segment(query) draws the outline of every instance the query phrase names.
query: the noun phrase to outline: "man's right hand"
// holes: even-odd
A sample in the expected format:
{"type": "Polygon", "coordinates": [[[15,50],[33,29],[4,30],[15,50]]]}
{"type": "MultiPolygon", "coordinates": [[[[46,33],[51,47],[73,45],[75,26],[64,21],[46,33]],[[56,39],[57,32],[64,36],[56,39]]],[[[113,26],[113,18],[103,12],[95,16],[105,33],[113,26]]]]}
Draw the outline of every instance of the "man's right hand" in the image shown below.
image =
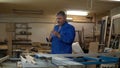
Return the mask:
{"type": "Polygon", "coordinates": [[[52,30],[49,36],[49,37],[46,38],[47,42],[51,42],[51,38],[52,38],[53,31],[52,30]]]}
{"type": "Polygon", "coordinates": [[[50,36],[46,38],[47,42],[51,42],[51,36],[50,36]]]}

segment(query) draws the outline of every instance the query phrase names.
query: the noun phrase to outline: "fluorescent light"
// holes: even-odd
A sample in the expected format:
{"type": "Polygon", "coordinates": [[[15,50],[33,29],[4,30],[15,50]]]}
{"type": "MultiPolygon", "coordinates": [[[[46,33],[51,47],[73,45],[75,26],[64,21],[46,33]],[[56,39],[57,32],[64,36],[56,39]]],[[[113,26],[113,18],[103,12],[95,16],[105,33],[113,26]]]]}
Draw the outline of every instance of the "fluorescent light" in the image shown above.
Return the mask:
{"type": "Polygon", "coordinates": [[[72,20],[74,18],[67,18],[67,20],[72,20]]]}
{"type": "Polygon", "coordinates": [[[87,16],[88,14],[88,12],[86,11],[77,11],[71,10],[73,11],[69,10],[65,12],[67,13],[65,14],[70,15],[76,15],[83,16],[87,16]]]}
{"type": "Polygon", "coordinates": [[[120,0],[108,0],[111,1],[120,1],[120,0]]]}
{"type": "Polygon", "coordinates": [[[100,0],[103,1],[120,1],[120,0],[100,0]]]}

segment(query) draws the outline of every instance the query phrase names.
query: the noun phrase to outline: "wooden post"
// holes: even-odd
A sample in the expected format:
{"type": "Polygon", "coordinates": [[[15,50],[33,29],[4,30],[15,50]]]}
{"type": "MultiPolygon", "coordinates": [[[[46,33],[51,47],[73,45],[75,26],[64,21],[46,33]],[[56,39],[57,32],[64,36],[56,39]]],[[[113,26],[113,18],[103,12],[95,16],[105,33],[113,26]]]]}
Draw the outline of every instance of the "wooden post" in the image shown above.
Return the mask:
{"type": "Polygon", "coordinates": [[[6,29],[8,44],[7,42],[8,48],[8,54],[11,58],[12,56],[12,36],[14,35],[12,35],[14,31],[14,23],[7,23],[6,25],[6,29]]]}
{"type": "Polygon", "coordinates": [[[7,32],[8,44],[8,54],[11,58],[12,54],[12,32],[7,32]]]}

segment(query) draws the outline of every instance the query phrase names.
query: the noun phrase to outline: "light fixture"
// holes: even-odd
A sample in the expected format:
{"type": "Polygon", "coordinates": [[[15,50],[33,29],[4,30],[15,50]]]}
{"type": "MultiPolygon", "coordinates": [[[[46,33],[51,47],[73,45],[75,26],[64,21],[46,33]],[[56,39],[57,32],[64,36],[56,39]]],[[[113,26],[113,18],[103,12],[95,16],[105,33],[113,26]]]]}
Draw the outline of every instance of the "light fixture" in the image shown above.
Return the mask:
{"type": "Polygon", "coordinates": [[[120,3],[120,0],[100,0],[103,1],[119,1],[120,3]]]}
{"type": "Polygon", "coordinates": [[[67,17],[67,20],[73,20],[73,18],[67,17]]]}
{"type": "Polygon", "coordinates": [[[43,14],[43,10],[25,10],[17,9],[13,9],[13,13],[20,14],[37,14],[42,15],[43,14]]]}
{"type": "Polygon", "coordinates": [[[77,11],[73,10],[70,10],[66,11],[66,14],[69,15],[74,15],[83,16],[87,16],[88,14],[88,12],[86,11],[77,11]]]}
{"type": "Polygon", "coordinates": [[[110,1],[120,1],[120,0],[107,0],[110,1]]]}

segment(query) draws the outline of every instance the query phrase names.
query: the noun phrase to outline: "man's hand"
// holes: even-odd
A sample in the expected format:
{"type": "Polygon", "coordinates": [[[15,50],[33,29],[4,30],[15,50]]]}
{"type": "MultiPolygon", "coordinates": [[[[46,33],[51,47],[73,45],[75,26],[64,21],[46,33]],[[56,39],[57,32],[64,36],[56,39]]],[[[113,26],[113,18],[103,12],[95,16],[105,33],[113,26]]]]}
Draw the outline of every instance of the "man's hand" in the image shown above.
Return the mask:
{"type": "Polygon", "coordinates": [[[51,42],[52,38],[53,31],[52,30],[49,36],[50,37],[48,37],[45,39],[49,42],[51,42]]]}
{"type": "Polygon", "coordinates": [[[60,33],[56,32],[57,31],[53,31],[52,33],[59,38],[60,38],[60,33]]]}

